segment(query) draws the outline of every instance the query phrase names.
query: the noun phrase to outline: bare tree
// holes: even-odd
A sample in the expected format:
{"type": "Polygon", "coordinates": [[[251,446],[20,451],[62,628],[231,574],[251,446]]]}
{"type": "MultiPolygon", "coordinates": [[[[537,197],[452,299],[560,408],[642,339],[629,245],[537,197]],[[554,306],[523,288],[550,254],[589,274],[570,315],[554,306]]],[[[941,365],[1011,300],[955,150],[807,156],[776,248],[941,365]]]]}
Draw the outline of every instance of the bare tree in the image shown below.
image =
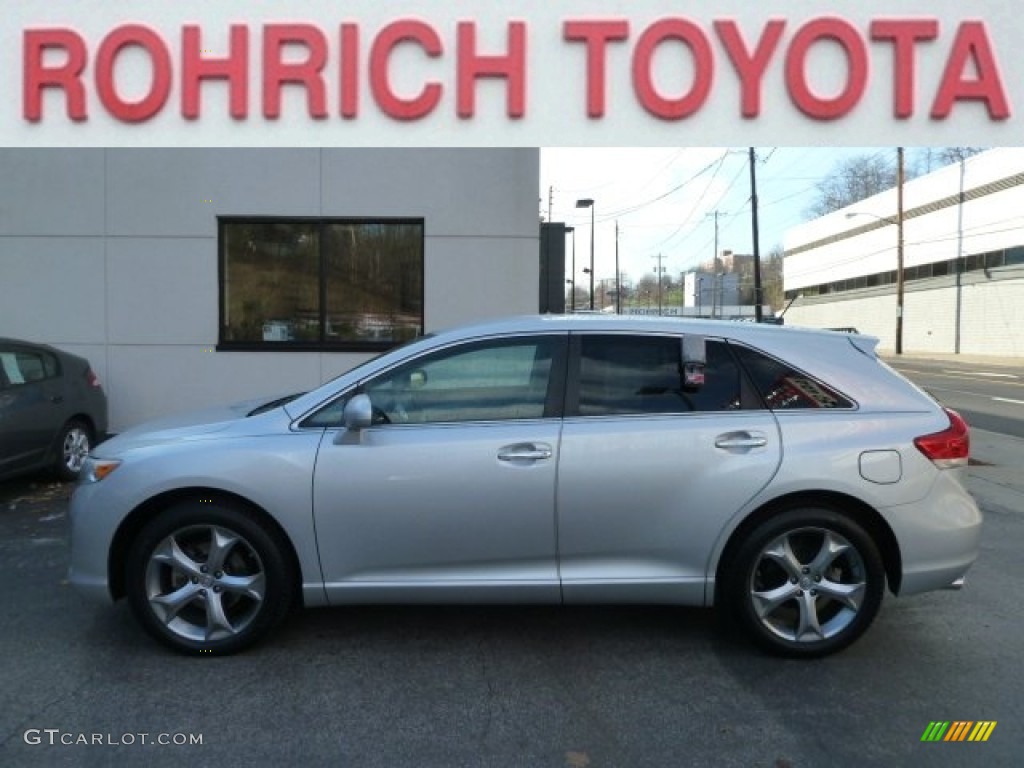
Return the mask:
{"type": "Polygon", "coordinates": [[[761,265],[763,302],[777,311],[784,306],[783,276],[784,254],[782,247],[777,245],[770,250],[767,259],[762,259],[761,265]]]}
{"type": "Polygon", "coordinates": [[[940,156],[945,164],[952,164],[960,162],[984,151],[984,148],[974,147],[946,147],[941,150],[940,156]]]}
{"type": "Polygon", "coordinates": [[[811,217],[818,217],[845,207],[896,186],[897,182],[897,171],[892,157],[886,152],[878,152],[873,154],[856,156],[845,159],[836,164],[830,173],[816,185],[817,198],[806,213],[811,217]]]}

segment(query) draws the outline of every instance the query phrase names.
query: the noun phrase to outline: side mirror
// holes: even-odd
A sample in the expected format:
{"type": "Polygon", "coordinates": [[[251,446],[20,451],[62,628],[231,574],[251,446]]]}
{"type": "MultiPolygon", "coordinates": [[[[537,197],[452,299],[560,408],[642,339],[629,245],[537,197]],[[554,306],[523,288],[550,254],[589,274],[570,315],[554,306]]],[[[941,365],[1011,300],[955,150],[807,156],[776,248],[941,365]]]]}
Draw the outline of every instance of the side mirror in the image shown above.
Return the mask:
{"type": "Polygon", "coordinates": [[[365,394],[357,394],[346,403],[343,413],[343,422],[346,429],[355,432],[371,426],[373,409],[369,396],[365,394]]]}
{"type": "Polygon", "coordinates": [[[683,384],[683,390],[693,392],[698,390],[705,384],[706,350],[706,342],[705,337],[696,335],[685,335],[682,339],[682,348],[681,352],[683,384]]]}

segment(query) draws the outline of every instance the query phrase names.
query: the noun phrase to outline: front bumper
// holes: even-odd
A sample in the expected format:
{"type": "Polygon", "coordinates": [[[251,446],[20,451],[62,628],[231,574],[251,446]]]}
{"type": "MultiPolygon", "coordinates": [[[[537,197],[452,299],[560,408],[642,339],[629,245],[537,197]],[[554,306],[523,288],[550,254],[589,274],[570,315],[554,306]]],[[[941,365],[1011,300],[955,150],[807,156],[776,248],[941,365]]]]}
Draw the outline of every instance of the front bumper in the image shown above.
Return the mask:
{"type": "Polygon", "coordinates": [[[93,498],[100,489],[100,483],[76,486],[69,506],[71,550],[71,560],[68,572],[68,580],[79,593],[91,600],[108,604],[113,602],[108,578],[109,558],[113,536],[116,528],[112,521],[115,517],[109,508],[94,502],[93,498]]]}

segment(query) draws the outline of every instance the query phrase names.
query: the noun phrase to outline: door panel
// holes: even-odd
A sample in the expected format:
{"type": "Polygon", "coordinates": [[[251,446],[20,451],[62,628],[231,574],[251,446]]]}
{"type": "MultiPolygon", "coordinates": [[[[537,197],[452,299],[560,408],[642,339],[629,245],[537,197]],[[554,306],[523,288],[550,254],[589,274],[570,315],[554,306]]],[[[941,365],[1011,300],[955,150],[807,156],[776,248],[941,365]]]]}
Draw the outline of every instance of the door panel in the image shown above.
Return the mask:
{"type": "Polygon", "coordinates": [[[578,334],[573,336],[567,405],[572,415],[563,425],[557,500],[560,572],[565,601],[637,601],[703,603],[708,556],[725,523],[771,480],[781,461],[780,433],[774,416],[760,406],[727,346],[722,340],[708,340],[704,386],[697,388],[687,385],[683,372],[681,335],[578,334]]]}
{"type": "Polygon", "coordinates": [[[560,570],[565,601],[609,600],[702,603],[708,555],[725,522],[767,484],[776,471],[781,456],[778,428],[771,413],[741,412],[729,414],[696,414],[567,420],[563,429],[557,504],[560,570]],[[738,435],[749,435],[765,444],[742,448],[716,447],[715,443],[738,435]]]}
{"type": "MultiPolygon", "coordinates": [[[[565,333],[468,341],[416,357],[362,383],[356,390],[372,400],[375,426],[356,431],[326,429],[318,455],[313,490],[318,539],[329,599],[339,602],[367,600],[427,601],[556,601],[560,599],[556,560],[554,508],[567,337],[565,333]]],[[[336,403],[321,409],[326,414],[340,413],[336,403]]],[[[317,413],[309,423],[322,423],[317,413]]]]}
{"type": "Polygon", "coordinates": [[[393,599],[398,601],[500,599],[555,601],[559,599],[553,514],[560,425],[556,419],[523,422],[432,425],[385,425],[364,430],[358,435],[328,430],[323,438],[316,467],[313,491],[317,530],[329,599],[338,602],[393,599]]]}

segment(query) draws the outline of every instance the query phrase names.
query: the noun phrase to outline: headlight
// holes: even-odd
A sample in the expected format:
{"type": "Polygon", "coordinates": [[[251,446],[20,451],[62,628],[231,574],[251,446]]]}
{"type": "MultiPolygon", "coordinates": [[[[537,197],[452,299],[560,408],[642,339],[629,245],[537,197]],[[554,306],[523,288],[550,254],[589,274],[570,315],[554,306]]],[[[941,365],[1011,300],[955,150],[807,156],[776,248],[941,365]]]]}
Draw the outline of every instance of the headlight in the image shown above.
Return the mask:
{"type": "Polygon", "coordinates": [[[121,461],[117,460],[104,460],[91,457],[87,457],[79,475],[79,484],[86,484],[94,483],[102,480],[114,471],[121,465],[121,461]]]}

